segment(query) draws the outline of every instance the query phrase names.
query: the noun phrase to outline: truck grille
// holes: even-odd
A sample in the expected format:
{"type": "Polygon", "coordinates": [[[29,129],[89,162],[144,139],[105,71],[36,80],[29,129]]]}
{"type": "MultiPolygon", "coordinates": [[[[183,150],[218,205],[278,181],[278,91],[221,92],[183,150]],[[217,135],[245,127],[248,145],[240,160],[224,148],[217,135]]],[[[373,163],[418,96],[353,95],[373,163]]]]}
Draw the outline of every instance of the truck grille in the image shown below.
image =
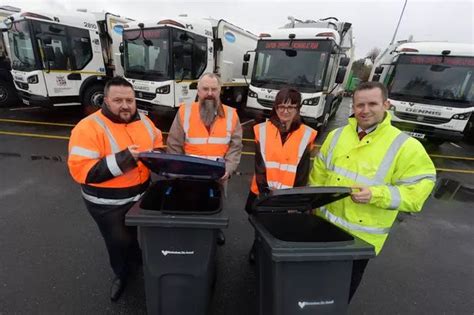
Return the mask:
{"type": "Polygon", "coordinates": [[[143,92],[139,91],[135,91],[135,97],[141,99],[149,100],[153,100],[156,96],[156,94],[154,93],[143,92]]]}
{"type": "Polygon", "coordinates": [[[261,99],[257,99],[257,102],[261,105],[265,107],[267,107],[272,108],[273,106],[274,101],[261,99]]]}
{"type": "Polygon", "coordinates": [[[18,81],[14,81],[18,88],[25,90],[28,90],[29,86],[27,83],[20,82],[18,81]]]}
{"type": "Polygon", "coordinates": [[[431,124],[442,124],[447,123],[451,120],[450,118],[434,117],[428,116],[424,116],[413,114],[401,112],[395,112],[395,116],[399,118],[399,119],[417,122],[419,122],[431,124]]]}

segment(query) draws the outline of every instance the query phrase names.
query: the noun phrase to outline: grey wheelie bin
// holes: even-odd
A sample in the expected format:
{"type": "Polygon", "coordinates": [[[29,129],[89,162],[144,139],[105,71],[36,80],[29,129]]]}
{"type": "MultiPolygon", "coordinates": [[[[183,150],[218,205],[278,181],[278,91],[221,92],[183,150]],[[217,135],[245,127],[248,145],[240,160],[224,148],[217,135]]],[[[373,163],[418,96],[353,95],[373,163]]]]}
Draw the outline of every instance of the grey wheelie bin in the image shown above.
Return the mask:
{"type": "Polygon", "coordinates": [[[207,314],[216,274],[216,242],[217,230],[228,226],[228,217],[222,208],[221,189],[216,180],[225,173],[225,163],[189,156],[151,152],[140,154],[139,158],[150,170],[159,175],[159,179],[153,182],[142,198],[127,212],[125,221],[127,225],[138,226],[139,238],[142,250],[147,310],[149,314],[172,315],[187,314],[207,314]]]}
{"type": "Polygon", "coordinates": [[[276,190],[257,198],[254,204],[254,211],[249,219],[255,229],[256,239],[256,254],[258,305],[260,315],[323,314],[343,314],[347,311],[353,260],[370,258],[376,255],[373,246],[349,234],[343,230],[319,217],[309,214],[311,210],[350,195],[351,189],[347,187],[301,187],[289,189],[276,190]]]}

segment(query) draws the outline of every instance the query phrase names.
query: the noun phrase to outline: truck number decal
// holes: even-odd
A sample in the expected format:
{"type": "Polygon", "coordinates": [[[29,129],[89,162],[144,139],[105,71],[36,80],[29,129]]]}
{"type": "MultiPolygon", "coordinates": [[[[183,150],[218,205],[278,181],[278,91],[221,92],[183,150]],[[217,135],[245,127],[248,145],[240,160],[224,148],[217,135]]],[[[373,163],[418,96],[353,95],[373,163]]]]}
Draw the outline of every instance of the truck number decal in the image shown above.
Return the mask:
{"type": "Polygon", "coordinates": [[[97,29],[97,25],[93,23],[86,22],[82,22],[84,23],[84,27],[87,28],[96,30],[97,29]]]}

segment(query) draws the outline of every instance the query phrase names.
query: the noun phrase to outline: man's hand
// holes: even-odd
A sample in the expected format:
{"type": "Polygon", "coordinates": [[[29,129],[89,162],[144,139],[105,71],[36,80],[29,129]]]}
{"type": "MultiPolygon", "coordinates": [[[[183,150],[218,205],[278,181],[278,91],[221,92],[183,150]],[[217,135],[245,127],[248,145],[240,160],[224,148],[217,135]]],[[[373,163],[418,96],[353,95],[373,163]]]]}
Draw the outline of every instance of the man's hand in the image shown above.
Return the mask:
{"type": "Polygon", "coordinates": [[[372,194],[369,188],[367,187],[351,187],[355,190],[351,193],[351,196],[352,200],[356,203],[366,204],[367,203],[371,200],[372,194]]]}
{"type": "Polygon", "coordinates": [[[138,159],[138,155],[140,152],[138,150],[139,146],[137,145],[132,145],[128,147],[128,149],[135,160],[136,162],[138,159]]]}
{"type": "Polygon", "coordinates": [[[219,180],[220,183],[223,183],[229,179],[230,175],[230,173],[226,171],[225,173],[219,180]]]}

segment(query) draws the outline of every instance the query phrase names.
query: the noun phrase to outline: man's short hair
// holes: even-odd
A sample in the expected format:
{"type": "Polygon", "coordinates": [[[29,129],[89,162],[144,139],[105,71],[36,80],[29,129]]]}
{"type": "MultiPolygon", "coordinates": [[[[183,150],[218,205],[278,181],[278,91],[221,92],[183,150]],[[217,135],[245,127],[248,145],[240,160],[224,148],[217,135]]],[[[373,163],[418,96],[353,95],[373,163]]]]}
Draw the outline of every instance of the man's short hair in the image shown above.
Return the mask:
{"type": "Polygon", "coordinates": [[[365,82],[361,82],[354,91],[353,94],[352,98],[353,102],[356,92],[364,90],[379,89],[380,89],[382,93],[383,101],[386,101],[388,98],[388,91],[386,87],[381,83],[376,81],[367,81],[365,82]]]}
{"type": "Polygon", "coordinates": [[[198,87],[200,86],[200,82],[201,82],[203,78],[207,77],[212,79],[216,79],[219,87],[222,87],[222,81],[219,75],[215,74],[216,73],[206,72],[208,73],[204,73],[200,78],[198,82],[198,87]]]}
{"type": "Polygon", "coordinates": [[[106,82],[104,89],[104,97],[108,95],[108,90],[109,92],[110,87],[115,86],[119,86],[130,87],[133,91],[133,85],[128,81],[122,77],[120,76],[116,76],[106,82]]]}

